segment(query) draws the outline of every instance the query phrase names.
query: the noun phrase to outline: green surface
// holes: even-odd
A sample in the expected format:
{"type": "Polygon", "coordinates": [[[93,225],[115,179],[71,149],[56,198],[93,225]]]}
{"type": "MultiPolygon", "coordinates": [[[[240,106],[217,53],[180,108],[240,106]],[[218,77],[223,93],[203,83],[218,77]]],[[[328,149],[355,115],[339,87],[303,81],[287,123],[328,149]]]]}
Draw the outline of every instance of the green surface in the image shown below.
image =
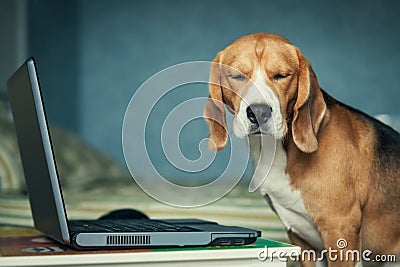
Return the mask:
{"type": "Polygon", "coordinates": [[[150,250],[155,252],[166,251],[183,251],[202,250],[209,250],[230,249],[244,249],[263,248],[267,247],[272,248],[290,247],[294,247],[295,246],[289,244],[276,241],[269,240],[261,238],[257,238],[256,242],[252,244],[248,245],[240,246],[220,246],[198,247],[186,247],[172,248],[168,248],[152,249],[150,250]]]}

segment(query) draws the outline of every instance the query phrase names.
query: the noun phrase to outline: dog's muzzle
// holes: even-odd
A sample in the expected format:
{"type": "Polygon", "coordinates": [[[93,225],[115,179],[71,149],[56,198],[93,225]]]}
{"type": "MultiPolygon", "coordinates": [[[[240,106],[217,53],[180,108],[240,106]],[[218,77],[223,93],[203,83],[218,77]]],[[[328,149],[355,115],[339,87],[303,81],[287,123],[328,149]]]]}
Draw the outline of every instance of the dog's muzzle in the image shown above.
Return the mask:
{"type": "Polygon", "coordinates": [[[253,104],[246,108],[247,117],[253,125],[261,126],[266,123],[267,123],[270,118],[271,118],[272,108],[269,106],[265,104],[253,104]]]}
{"type": "Polygon", "coordinates": [[[246,108],[246,112],[247,118],[250,123],[248,126],[248,134],[252,135],[253,134],[263,134],[274,135],[275,129],[272,117],[272,109],[269,105],[265,104],[252,104],[246,108]]]}

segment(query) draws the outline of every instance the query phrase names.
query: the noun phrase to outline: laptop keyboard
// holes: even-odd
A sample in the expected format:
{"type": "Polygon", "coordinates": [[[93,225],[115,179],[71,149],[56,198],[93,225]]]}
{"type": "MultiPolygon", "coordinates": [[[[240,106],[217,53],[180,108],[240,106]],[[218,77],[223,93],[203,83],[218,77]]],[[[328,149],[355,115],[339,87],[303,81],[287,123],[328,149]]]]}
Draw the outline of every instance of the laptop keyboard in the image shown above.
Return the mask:
{"type": "Polygon", "coordinates": [[[71,232],[188,232],[201,231],[201,230],[194,228],[186,226],[181,226],[161,221],[155,220],[145,220],[141,219],[133,220],[126,220],[128,219],[121,220],[116,219],[112,220],[107,220],[85,221],[70,221],[69,225],[71,232]]]}

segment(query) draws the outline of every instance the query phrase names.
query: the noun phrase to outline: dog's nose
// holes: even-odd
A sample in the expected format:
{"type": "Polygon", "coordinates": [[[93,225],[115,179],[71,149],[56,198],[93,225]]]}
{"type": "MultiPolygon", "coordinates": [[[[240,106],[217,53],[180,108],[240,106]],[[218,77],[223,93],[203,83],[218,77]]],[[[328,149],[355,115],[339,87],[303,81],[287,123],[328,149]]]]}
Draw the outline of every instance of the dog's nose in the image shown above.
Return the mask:
{"type": "Polygon", "coordinates": [[[259,125],[266,123],[271,116],[272,111],[271,107],[265,104],[253,104],[249,106],[248,106],[246,110],[247,116],[251,123],[259,125]]]}

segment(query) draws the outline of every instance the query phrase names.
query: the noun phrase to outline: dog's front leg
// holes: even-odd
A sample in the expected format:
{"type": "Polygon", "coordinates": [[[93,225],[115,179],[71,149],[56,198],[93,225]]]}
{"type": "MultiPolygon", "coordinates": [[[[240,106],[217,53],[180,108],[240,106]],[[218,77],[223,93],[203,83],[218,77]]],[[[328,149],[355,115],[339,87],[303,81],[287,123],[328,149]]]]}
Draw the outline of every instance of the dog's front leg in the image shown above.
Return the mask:
{"type": "Polygon", "coordinates": [[[328,262],[328,266],[355,266],[360,259],[360,236],[361,214],[361,208],[354,205],[345,216],[339,216],[332,214],[324,218],[320,218],[319,223],[320,221],[319,228],[324,242],[325,250],[325,256],[328,262]]]}
{"type": "MultiPolygon", "coordinates": [[[[287,233],[290,240],[292,244],[300,247],[301,249],[301,251],[315,251],[316,253],[316,250],[307,242],[291,231],[289,230],[287,233]]],[[[316,267],[316,262],[312,260],[305,258],[301,257],[301,263],[302,267],[316,267]]]]}

